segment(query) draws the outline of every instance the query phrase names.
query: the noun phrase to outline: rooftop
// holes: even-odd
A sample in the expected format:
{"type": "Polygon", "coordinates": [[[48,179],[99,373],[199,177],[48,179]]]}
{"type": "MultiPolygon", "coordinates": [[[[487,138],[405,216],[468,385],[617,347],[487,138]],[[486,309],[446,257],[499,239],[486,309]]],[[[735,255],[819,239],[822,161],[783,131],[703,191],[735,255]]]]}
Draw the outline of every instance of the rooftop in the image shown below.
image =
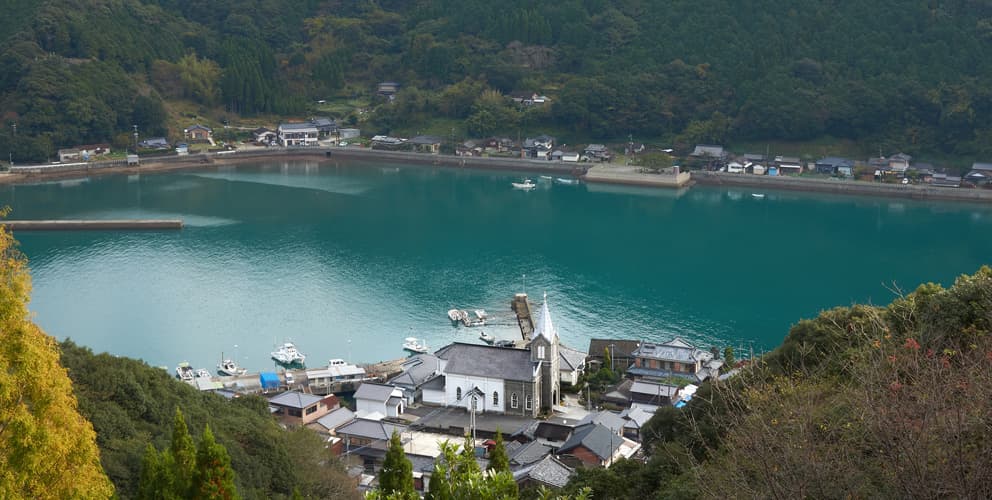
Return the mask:
{"type": "Polygon", "coordinates": [[[689,343],[678,337],[672,340],[661,344],[646,342],[633,352],[633,356],[641,358],[647,358],[688,363],[693,363],[702,357],[700,353],[705,352],[697,349],[689,343]]]}
{"type": "Polygon", "coordinates": [[[562,488],[566,486],[574,472],[574,470],[566,466],[549,454],[543,458],[540,462],[522,468],[513,472],[514,480],[519,482],[527,478],[557,488],[562,488]]]}
{"type": "Polygon", "coordinates": [[[356,391],[354,395],[354,399],[363,399],[381,402],[386,402],[394,395],[394,391],[399,390],[395,386],[368,382],[363,382],[356,391]]]}
{"type": "Polygon", "coordinates": [[[325,398],[309,394],[305,394],[298,391],[288,391],[269,399],[270,404],[284,407],[297,408],[302,409],[318,403],[325,398]]]}
{"type": "Polygon", "coordinates": [[[612,457],[623,443],[625,441],[615,433],[603,425],[590,423],[577,428],[568,441],[566,441],[558,451],[560,453],[566,453],[580,446],[583,446],[602,460],[606,460],[612,457]]]}
{"type": "Polygon", "coordinates": [[[561,369],[565,369],[576,370],[583,366],[586,358],[586,353],[573,349],[559,343],[559,349],[560,365],[561,369]]]}
{"type": "Polygon", "coordinates": [[[285,123],[279,125],[279,131],[316,131],[316,127],[311,123],[285,123]]]}
{"type": "Polygon", "coordinates": [[[391,436],[394,430],[401,433],[406,432],[406,426],[380,421],[358,418],[338,428],[337,433],[352,436],[365,438],[375,440],[388,440],[391,436]]]}
{"type": "Polygon", "coordinates": [[[625,421],[618,414],[608,411],[603,410],[595,413],[591,413],[584,418],[579,422],[577,428],[588,424],[599,424],[615,432],[619,432],[624,427],[625,421]]]}
{"type": "Polygon", "coordinates": [[[410,387],[417,387],[430,380],[437,374],[440,373],[440,361],[438,357],[430,354],[419,354],[412,357],[407,361],[403,363],[403,372],[389,380],[389,383],[399,385],[410,387]]]}
{"type": "Polygon", "coordinates": [[[531,381],[535,378],[534,364],[530,359],[530,351],[525,349],[508,348],[455,342],[438,350],[434,355],[447,361],[445,369],[445,373],[488,377],[509,380],[531,381]]]}
{"type": "Polygon", "coordinates": [[[355,418],[355,414],[349,409],[345,407],[339,407],[316,421],[316,422],[328,430],[331,431],[352,420],[355,418]]]}

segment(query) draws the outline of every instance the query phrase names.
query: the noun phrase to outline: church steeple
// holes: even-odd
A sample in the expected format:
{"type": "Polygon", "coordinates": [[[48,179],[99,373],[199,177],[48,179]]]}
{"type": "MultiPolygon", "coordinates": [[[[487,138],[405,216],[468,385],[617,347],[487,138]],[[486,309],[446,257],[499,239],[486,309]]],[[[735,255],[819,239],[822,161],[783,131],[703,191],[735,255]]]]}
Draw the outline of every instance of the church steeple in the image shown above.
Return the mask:
{"type": "Polygon", "coordinates": [[[543,304],[539,314],[538,320],[535,326],[535,330],[533,334],[534,339],[543,336],[551,343],[556,343],[558,335],[557,331],[553,324],[549,309],[546,290],[545,292],[543,304]]]}

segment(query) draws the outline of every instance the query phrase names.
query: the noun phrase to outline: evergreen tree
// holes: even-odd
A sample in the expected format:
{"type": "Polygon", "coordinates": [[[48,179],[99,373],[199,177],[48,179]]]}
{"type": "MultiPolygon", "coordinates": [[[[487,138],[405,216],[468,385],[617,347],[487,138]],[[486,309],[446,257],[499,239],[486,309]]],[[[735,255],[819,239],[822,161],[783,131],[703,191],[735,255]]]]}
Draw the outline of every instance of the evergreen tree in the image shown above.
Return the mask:
{"type": "Polygon", "coordinates": [[[611,371],[612,371],[613,367],[612,358],[611,353],[609,347],[604,347],[604,362],[603,367],[611,371]]]}
{"type": "Polygon", "coordinates": [[[504,444],[504,440],[501,432],[498,428],[495,442],[496,442],[494,449],[490,454],[489,461],[488,470],[499,472],[510,472],[510,468],[509,459],[504,444]]]}
{"type": "MultiPolygon", "coordinates": [[[[16,242],[7,230],[0,226],[0,498],[109,498],[115,490],[101,467],[95,432],[90,422],[79,414],[70,379],[60,363],[54,340],[30,321],[27,306],[31,286],[25,258],[16,250],[16,242]]],[[[0,218],[8,211],[0,209],[0,218]]]]}
{"type": "Polygon", "coordinates": [[[196,467],[192,484],[192,499],[217,499],[234,500],[239,498],[234,482],[234,472],[231,467],[229,455],[225,447],[215,441],[213,434],[208,424],[205,429],[196,456],[196,467]]]}
{"type": "Polygon", "coordinates": [[[406,457],[399,434],[395,429],[392,434],[379,479],[379,488],[381,492],[388,495],[396,493],[401,496],[408,495],[417,496],[413,485],[412,464],[406,457]]]}
{"type": "Polygon", "coordinates": [[[142,466],[139,484],[138,497],[143,499],[162,498],[161,492],[168,491],[168,479],[163,458],[157,450],[149,443],[142,461],[142,466]]]}
{"type": "Polygon", "coordinates": [[[169,469],[168,476],[171,491],[180,497],[186,497],[190,491],[196,462],[196,449],[181,411],[177,406],[174,418],[173,433],[168,457],[163,457],[169,469]]]}

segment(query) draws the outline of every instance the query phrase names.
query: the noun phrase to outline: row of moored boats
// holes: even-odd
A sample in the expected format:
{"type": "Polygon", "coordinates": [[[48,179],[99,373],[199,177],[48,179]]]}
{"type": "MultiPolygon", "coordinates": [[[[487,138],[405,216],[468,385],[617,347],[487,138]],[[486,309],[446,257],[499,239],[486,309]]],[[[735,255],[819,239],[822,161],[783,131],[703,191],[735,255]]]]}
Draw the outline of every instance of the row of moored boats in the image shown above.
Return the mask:
{"type": "MultiPolygon", "coordinates": [[[[553,178],[550,176],[540,176],[539,180],[551,182],[564,185],[575,185],[580,183],[579,179],[559,178],[553,178]]],[[[526,190],[528,191],[536,188],[539,184],[535,184],[531,179],[524,179],[523,182],[511,182],[512,187],[515,189],[526,190]]]]}

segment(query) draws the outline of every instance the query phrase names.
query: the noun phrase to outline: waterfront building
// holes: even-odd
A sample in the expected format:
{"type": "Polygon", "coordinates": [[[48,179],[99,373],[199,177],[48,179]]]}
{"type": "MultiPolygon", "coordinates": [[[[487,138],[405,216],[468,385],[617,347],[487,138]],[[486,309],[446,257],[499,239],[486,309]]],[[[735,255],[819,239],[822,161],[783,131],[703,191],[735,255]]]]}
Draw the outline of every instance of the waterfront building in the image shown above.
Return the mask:
{"type": "Polygon", "coordinates": [[[316,146],[318,143],[318,129],[313,123],[285,123],[279,125],[277,132],[280,144],[284,147],[303,147],[316,146]]]}
{"type": "Polygon", "coordinates": [[[614,370],[622,369],[632,364],[634,359],[631,353],[639,347],[640,342],[636,340],[618,339],[591,339],[589,345],[588,355],[587,359],[591,370],[595,371],[602,367],[608,355],[611,359],[611,363],[614,370]]]}
{"type": "Polygon", "coordinates": [[[631,354],[634,359],[633,365],[627,369],[627,373],[638,378],[660,378],[677,377],[686,379],[692,382],[699,382],[718,375],[723,361],[715,358],[713,353],[699,349],[681,338],[677,337],[672,340],[664,343],[657,343],[643,342],[631,354]]]}
{"type": "Polygon", "coordinates": [[[442,398],[432,397],[428,386],[428,402],[443,400],[443,376],[441,370],[441,360],[432,354],[418,354],[409,358],[401,365],[403,372],[387,381],[391,385],[398,387],[403,390],[407,405],[416,404],[425,400],[424,393],[424,386],[438,378],[441,378],[442,398]]]}
{"type": "Polygon", "coordinates": [[[209,142],[212,136],[212,129],[206,126],[199,124],[195,124],[184,129],[184,138],[189,141],[196,142],[200,141],[205,142],[209,142]]]}

